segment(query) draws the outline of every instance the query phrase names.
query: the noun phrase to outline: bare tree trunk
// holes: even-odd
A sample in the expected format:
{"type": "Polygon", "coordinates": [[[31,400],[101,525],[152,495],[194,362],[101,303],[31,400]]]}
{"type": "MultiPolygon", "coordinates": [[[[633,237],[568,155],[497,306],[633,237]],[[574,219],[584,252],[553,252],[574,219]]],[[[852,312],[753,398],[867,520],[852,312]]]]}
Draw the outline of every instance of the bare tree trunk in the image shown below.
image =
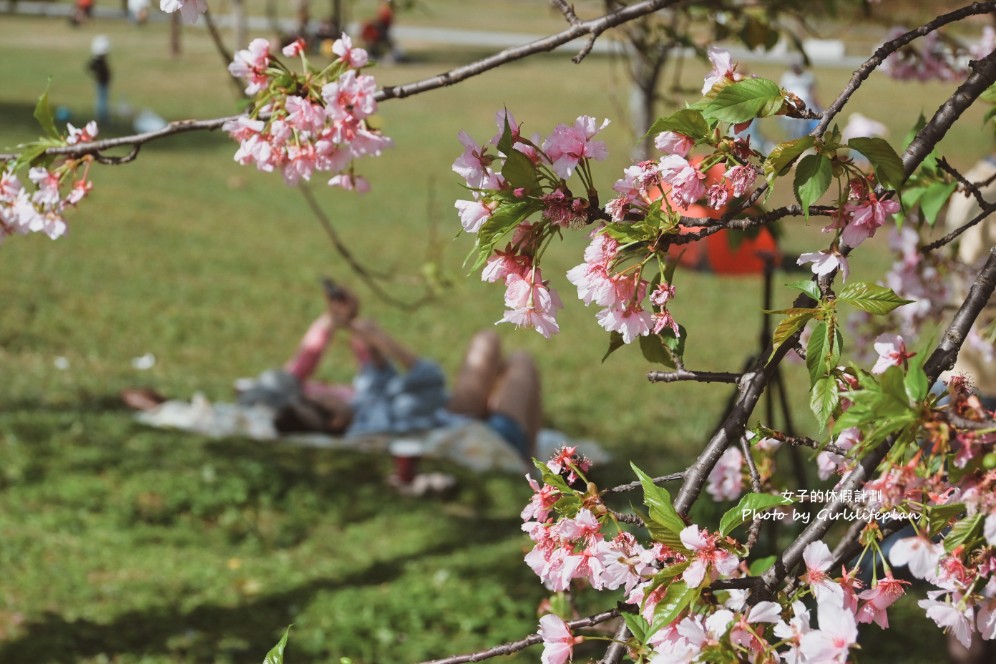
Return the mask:
{"type": "Polygon", "coordinates": [[[244,48],[248,45],[248,37],[247,12],[245,0],[233,0],[233,50],[238,50],[244,48]]]}
{"type": "Polygon", "coordinates": [[[180,12],[176,11],[171,14],[170,25],[170,52],[173,58],[179,58],[182,52],[181,43],[182,25],[180,12]]]}

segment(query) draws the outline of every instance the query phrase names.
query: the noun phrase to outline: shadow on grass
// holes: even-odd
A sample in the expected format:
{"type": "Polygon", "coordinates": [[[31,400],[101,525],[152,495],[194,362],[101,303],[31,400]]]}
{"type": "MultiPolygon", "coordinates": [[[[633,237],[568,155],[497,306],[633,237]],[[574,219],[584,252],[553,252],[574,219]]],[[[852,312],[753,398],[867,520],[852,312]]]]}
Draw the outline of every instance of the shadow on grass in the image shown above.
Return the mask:
{"type": "MultiPolygon", "coordinates": [[[[452,537],[415,553],[373,563],[347,580],[328,578],[313,579],[285,591],[269,594],[237,606],[206,605],[184,612],[167,606],[126,612],[110,623],[102,624],[87,620],[70,620],[49,611],[42,619],[26,623],[24,635],[0,645],[0,662],[73,662],[103,654],[112,658],[125,654],[148,656],[163,654],[182,657],[184,661],[217,661],[217,656],[226,649],[224,644],[238,644],[237,661],[259,661],[276,641],[282,628],[309,605],[320,593],[388,584],[402,576],[407,564],[424,558],[447,555],[462,550],[500,541],[516,530],[515,525],[507,520],[489,521],[473,518],[454,531],[452,537]],[[180,642],[196,633],[197,648],[186,648],[180,642]]],[[[303,652],[299,649],[294,652],[294,661],[298,664],[328,660],[328,654],[303,652]]]]}

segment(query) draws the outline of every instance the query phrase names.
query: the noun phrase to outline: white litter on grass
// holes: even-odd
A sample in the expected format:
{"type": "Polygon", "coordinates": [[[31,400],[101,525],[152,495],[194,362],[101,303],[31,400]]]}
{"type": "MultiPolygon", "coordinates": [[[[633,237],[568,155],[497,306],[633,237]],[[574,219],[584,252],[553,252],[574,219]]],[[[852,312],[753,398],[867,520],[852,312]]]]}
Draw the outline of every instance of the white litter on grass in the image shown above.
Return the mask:
{"type": "Polygon", "coordinates": [[[54,359],[53,363],[56,368],[63,371],[70,369],[70,361],[65,356],[59,356],[54,359]]]}
{"type": "Polygon", "coordinates": [[[138,357],[132,358],[131,365],[134,369],[141,370],[150,370],[156,363],[156,357],[151,353],[147,353],[138,357]]]}

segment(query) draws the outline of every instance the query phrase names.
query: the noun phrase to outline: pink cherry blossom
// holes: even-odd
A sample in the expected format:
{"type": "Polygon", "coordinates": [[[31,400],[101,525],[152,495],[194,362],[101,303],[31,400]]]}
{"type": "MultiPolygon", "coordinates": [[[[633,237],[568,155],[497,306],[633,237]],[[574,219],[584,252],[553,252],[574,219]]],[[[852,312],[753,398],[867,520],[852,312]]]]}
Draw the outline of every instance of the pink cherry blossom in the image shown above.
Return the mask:
{"type": "Polygon", "coordinates": [[[930,580],[936,573],[939,561],[945,550],[941,544],[932,542],[924,537],[915,536],[898,540],[889,551],[889,560],[892,565],[899,567],[908,565],[910,573],[917,578],[930,580]]]}
{"type": "Polygon", "coordinates": [[[872,374],[882,374],[890,367],[895,366],[905,366],[907,360],[917,354],[907,352],[905,342],[900,335],[885,333],[877,337],[873,346],[874,350],[879,356],[872,370],[872,374]]]}
{"type": "Polygon", "coordinates": [[[584,641],[583,637],[575,637],[565,622],[557,616],[552,614],[547,614],[540,619],[540,627],[538,633],[542,636],[543,646],[543,652],[541,658],[542,664],[564,664],[572,660],[573,646],[584,641]]]}
{"type": "Polygon", "coordinates": [[[667,154],[676,154],[682,157],[686,156],[694,145],[694,140],[683,134],[671,131],[660,132],[655,138],[654,143],[657,149],[667,154]]]}
{"type": "Polygon", "coordinates": [[[333,43],[332,48],[332,52],[343,62],[347,64],[350,68],[359,69],[367,65],[368,61],[368,54],[366,50],[353,46],[351,39],[347,34],[343,33],[340,38],[333,43]]]}
{"type": "Polygon", "coordinates": [[[596,314],[596,319],[600,326],[607,331],[620,332],[624,343],[628,344],[640,336],[646,336],[650,334],[653,326],[653,318],[650,312],[645,311],[638,303],[625,304],[621,303],[605,308],[596,314]]]}
{"type": "Polygon", "coordinates": [[[337,174],[328,181],[328,186],[336,186],[349,191],[355,191],[360,194],[367,193],[370,189],[370,185],[367,179],[363,177],[350,174],[337,174]]]}
{"type": "Polygon", "coordinates": [[[735,71],[737,66],[732,62],[732,57],[729,51],[712,46],[710,46],[707,53],[712,66],[711,71],[705,76],[702,94],[704,95],[710,92],[717,83],[724,79],[728,79],[732,81],[737,81],[743,79],[742,75],[735,71]]]}
{"type": "Polygon", "coordinates": [[[840,271],[842,279],[846,281],[849,271],[848,263],[845,257],[835,251],[821,251],[817,252],[802,253],[797,260],[797,265],[803,265],[807,263],[812,263],[812,272],[819,276],[824,276],[836,270],[840,271]]]}
{"type": "Polygon", "coordinates": [[[853,614],[836,604],[828,602],[819,602],[818,607],[819,629],[810,631],[802,635],[800,642],[800,650],[806,664],[843,664],[847,663],[849,649],[856,643],[858,632],[853,614]]]}
{"type": "Polygon", "coordinates": [[[285,57],[292,58],[300,56],[306,49],[306,45],[304,39],[300,38],[299,37],[282,48],[281,52],[285,57]]]}
{"type": "Polygon", "coordinates": [[[889,627],[887,612],[887,608],[896,602],[905,593],[903,585],[910,585],[909,582],[895,579],[891,572],[887,572],[885,577],[878,579],[876,584],[871,588],[861,593],[857,596],[865,602],[857,612],[857,623],[864,623],[874,622],[884,629],[889,627]]]}
{"type": "Polygon", "coordinates": [[[703,182],[705,175],[681,156],[677,155],[668,155],[661,159],[658,166],[661,179],[671,186],[670,196],[678,206],[684,208],[689,206],[701,198],[706,192],[706,188],[703,182]]]}
{"type": "Polygon", "coordinates": [[[833,558],[828,546],[823,541],[815,541],[807,545],[803,552],[803,557],[807,570],[801,580],[809,584],[817,603],[834,602],[839,605],[843,602],[843,591],[840,585],[834,582],[827,573],[833,558]]]}
{"type": "Polygon", "coordinates": [[[486,220],[488,219],[497,207],[497,202],[491,203],[481,200],[458,200],[453,204],[458,211],[463,229],[469,233],[477,233],[486,220]]]}
{"type": "Polygon", "coordinates": [[[465,131],[460,131],[458,138],[464,147],[464,152],[452,163],[452,170],[463,177],[469,188],[476,189],[498,189],[501,183],[500,176],[490,167],[494,157],[487,154],[486,146],[477,145],[474,141],[465,131]]]}
{"type": "Polygon", "coordinates": [[[876,230],[884,224],[887,218],[900,211],[900,205],[897,201],[890,199],[879,201],[874,195],[870,195],[870,199],[861,204],[847,203],[844,209],[850,218],[842,233],[842,240],[850,247],[856,247],[867,238],[874,236],[876,230]]]}
{"type": "Polygon", "coordinates": [[[753,186],[759,173],[758,169],[754,166],[750,164],[738,164],[728,170],[725,174],[725,178],[729,181],[733,188],[733,196],[740,197],[746,194],[753,186]]]}
{"type": "Polygon", "coordinates": [[[247,49],[237,51],[231,64],[229,64],[228,69],[232,76],[246,80],[248,84],[245,90],[246,94],[253,95],[265,89],[269,85],[269,80],[266,74],[270,58],[269,43],[266,39],[258,38],[251,41],[247,49]]]}
{"type": "Polygon", "coordinates": [[[66,141],[67,145],[73,145],[91,142],[98,134],[98,127],[96,121],[90,121],[82,128],[78,128],[67,122],[67,128],[69,132],[66,141]]]}
{"type": "Polygon", "coordinates": [[[737,447],[730,446],[726,449],[708,476],[706,490],[716,501],[733,500],[739,498],[743,491],[743,469],[745,460],[743,455],[737,447]]]}
{"type": "Polygon", "coordinates": [[[966,648],[970,648],[972,640],[974,617],[974,612],[972,607],[961,602],[947,595],[945,601],[941,601],[937,598],[944,595],[943,591],[928,591],[928,599],[918,601],[918,605],[925,610],[926,616],[932,620],[946,632],[953,634],[958,641],[966,648]]]}
{"type": "Polygon", "coordinates": [[[172,13],[179,10],[184,21],[188,23],[192,23],[196,21],[199,16],[207,11],[207,5],[205,0],[160,0],[160,7],[163,12],[168,13],[172,13]]]}
{"type": "Polygon", "coordinates": [[[560,330],[556,320],[556,313],[563,305],[557,293],[543,282],[539,268],[535,268],[525,275],[509,274],[506,278],[506,288],[505,303],[508,309],[498,323],[509,322],[519,327],[531,327],[548,339],[560,330]]]}
{"type": "Polygon", "coordinates": [[[739,564],[737,557],[728,551],[717,547],[717,536],[700,529],[697,525],[692,525],[683,529],[679,534],[680,539],[684,546],[690,550],[692,555],[690,563],[681,576],[689,587],[700,587],[708,574],[710,581],[719,578],[728,576],[736,570],[739,564]]]}
{"type": "Polygon", "coordinates": [[[571,127],[561,124],[556,126],[551,135],[543,144],[543,148],[552,162],[551,166],[556,174],[564,179],[569,178],[581,159],[603,160],[608,154],[605,142],[592,140],[595,135],[609,124],[609,120],[604,120],[601,126],[596,126],[596,120],[590,116],[580,116],[571,127]]]}

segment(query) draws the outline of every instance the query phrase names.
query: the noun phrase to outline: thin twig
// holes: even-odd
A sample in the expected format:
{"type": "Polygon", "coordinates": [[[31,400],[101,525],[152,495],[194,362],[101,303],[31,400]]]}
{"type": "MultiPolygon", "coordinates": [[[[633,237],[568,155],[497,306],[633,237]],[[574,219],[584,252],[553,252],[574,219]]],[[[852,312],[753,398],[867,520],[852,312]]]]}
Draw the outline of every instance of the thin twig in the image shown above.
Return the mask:
{"type": "Polygon", "coordinates": [[[336,250],[349,266],[374,293],[382,300],[405,311],[415,311],[431,298],[430,293],[414,300],[404,300],[396,298],[382,288],[378,282],[383,276],[371,272],[358,260],[354,257],[335,229],[315,198],[309,187],[301,182],[298,187],[315,217],[322,226],[336,250]]]}
{"type": "Polygon", "coordinates": [[[681,370],[670,371],[672,372],[652,371],[647,374],[648,380],[652,383],[659,383],[657,382],[670,383],[685,381],[704,382],[737,383],[743,374],[735,373],[681,370]]]}
{"type": "Polygon", "coordinates": [[[980,207],[984,207],[988,205],[977,185],[967,180],[960,172],[955,169],[947,162],[945,158],[942,157],[935,160],[939,168],[953,177],[961,186],[964,191],[971,194],[978,203],[980,207]]]}
{"type": "MultiPolygon", "coordinates": [[[[602,490],[601,495],[607,494],[628,492],[642,488],[641,482],[637,481],[602,490]]],[[[685,472],[679,472],[654,478],[651,480],[656,486],[667,482],[683,479],[685,472]]]]}
{"type": "Polygon", "coordinates": [[[233,56],[225,46],[217,26],[209,9],[205,5],[204,18],[208,31],[216,50],[223,62],[226,73],[233,84],[237,92],[237,96],[241,99],[248,97],[238,78],[231,74],[228,69],[229,63],[233,62],[233,56]]]}
{"type": "Polygon", "coordinates": [[[958,238],[961,234],[985,220],[996,211],[996,202],[984,205],[978,214],[970,220],[947,234],[941,238],[922,247],[918,250],[922,255],[931,252],[948,244],[958,238]]]}
{"type": "Polygon", "coordinates": [[[134,145],[129,153],[123,156],[117,157],[111,157],[103,155],[97,152],[93,154],[95,160],[99,163],[107,165],[120,165],[134,161],[137,157],[141,147],[141,145],[134,145]]]}
{"type": "MultiPolygon", "coordinates": [[[[532,634],[526,638],[470,654],[451,657],[424,662],[421,664],[461,664],[482,661],[493,657],[510,655],[543,642],[540,634],[532,634]]],[[[614,609],[584,618],[566,622],[572,630],[589,627],[614,619],[622,615],[618,609],[614,609]]]]}
{"type": "Polygon", "coordinates": [[[570,25],[575,26],[579,25],[581,22],[575,12],[573,5],[568,4],[565,0],[551,0],[551,4],[563,14],[570,25]]]}
{"type": "MultiPolygon", "coordinates": [[[[751,480],[751,486],[754,493],[762,493],[762,486],[759,472],[751,451],[749,444],[745,437],[740,437],[740,443],[741,449],[747,463],[748,468],[751,480]]],[[[748,538],[746,544],[748,550],[752,549],[756,545],[761,524],[760,515],[755,513],[748,531],[748,538]]]]}

